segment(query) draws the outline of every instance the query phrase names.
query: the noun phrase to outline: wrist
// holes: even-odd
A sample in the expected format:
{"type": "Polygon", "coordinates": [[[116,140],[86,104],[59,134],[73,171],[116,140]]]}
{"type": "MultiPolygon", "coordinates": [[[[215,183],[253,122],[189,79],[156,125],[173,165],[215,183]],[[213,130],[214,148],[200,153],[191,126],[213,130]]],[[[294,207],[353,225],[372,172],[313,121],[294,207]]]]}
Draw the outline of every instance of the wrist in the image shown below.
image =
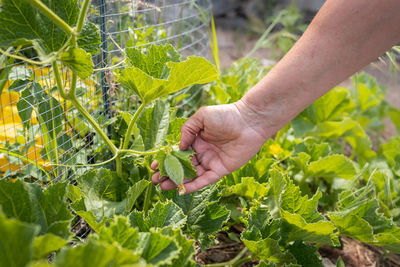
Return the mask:
{"type": "Polygon", "coordinates": [[[275,134],[278,131],[285,126],[287,122],[282,123],[283,121],[280,117],[280,112],[271,106],[261,108],[254,103],[246,97],[241,97],[243,98],[236,102],[234,104],[238,110],[242,117],[244,121],[246,121],[247,125],[256,131],[265,141],[275,134]]]}

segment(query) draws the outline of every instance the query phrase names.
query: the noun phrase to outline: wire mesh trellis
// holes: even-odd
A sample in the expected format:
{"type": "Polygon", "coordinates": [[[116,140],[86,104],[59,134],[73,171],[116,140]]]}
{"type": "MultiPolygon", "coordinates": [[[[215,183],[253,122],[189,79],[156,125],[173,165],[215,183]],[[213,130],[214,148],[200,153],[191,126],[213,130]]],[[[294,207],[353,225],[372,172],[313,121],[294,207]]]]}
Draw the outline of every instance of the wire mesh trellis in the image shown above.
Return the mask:
{"type": "MultiPolygon", "coordinates": [[[[94,156],[100,151],[98,147],[101,141],[96,142],[96,136],[91,128],[71,105],[60,96],[56,89],[56,82],[49,66],[35,66],[0,56],[0,86],[1,90],[0,123],[0,176],[12,179],[20,177],[45,184],[53,180],[69,179],[80,173],[84,172],[86,168],[68,168],[53,165],[49,163],[72,165],[94,163],[94,156]]],[[[104,124],[115,115],[115,110],[129,110],[137,104],[125,96],[123,91],[119,91],[113,79],[113,72],[123,66],[116,63],[124,61],[120,49],[127,47],[144,47],[153,44],[171,43],[184,55],[206,55],[208,46],[208,14],[211,8],[210,0],[155,0],[151,1],[131,0],[93,0],[89,13],[88,19],[99,27],[101,36],[101,51],[93,57],[96,71],[90,78],[84,81],[78,81],[77,90],[78,97],[95,118],[104,124]]],[[[37,59],[32,48],[20,48],[19,52],[31,59],[37,59]]],[[[68,89],[71,73],[62,68],[62,76],[68,89]]]]}

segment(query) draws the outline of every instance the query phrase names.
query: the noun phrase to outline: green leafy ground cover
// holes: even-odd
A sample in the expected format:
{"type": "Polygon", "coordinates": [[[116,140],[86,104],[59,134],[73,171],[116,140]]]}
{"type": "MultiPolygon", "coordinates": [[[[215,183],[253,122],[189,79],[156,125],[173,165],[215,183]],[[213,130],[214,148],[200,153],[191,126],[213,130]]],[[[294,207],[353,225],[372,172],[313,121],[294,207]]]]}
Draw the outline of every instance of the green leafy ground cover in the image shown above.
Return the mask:
{"type": "MultiPolygon", "coordinates": [[[[186,113],[175,106],[175,101],[164,97],[189,86],[210,83],[202,88],[207,94],[203,100],[204,104],[222,104],[236,101],[267,72],[256,59],[242,59],[219,76],[212,64],[200,57],[183,58],[171,45],[151,46],[147,49],[127,48],[126,53],[126,67],[115,73],[121,90],[137,97],[141,104],[132,110],[121,111],[110,123],[114,130],[112,140],[105,135],[101,125],[92,118],[75,95],[77,77],[84,79],[93,74],[93,64],[89,55],[98,50],[99,40],[93,24],[83,23],[88,1],[83,1],[81,9],[76,0],[48,1],[20,1],[2,0],[0,4],[0,20],[4,26],[0,31],[2,51],[19,60],[25,60],[12,48],[21,45],[33,45],[41,62],[26,61],[31,64],[52,64],[52,74],[57,81],[57,89],[65,100],[70,102],[96,133],[98,152],[112,152],[112,156],[94,166],[63,166],[53,162],[52,166],[87,170],[72,181],[65,179],[45,187],[24,178],[0,180],[0,266],[195,266],[194,257],[197,245],[202,251],[214,243],[214,236],[221,231],[228,232],[234,224],[245,227],[239,238],[246,248],[231,265],[236,266],[250,260],[260,260],[259,266],[323,266],[317,248],[322,245],[341,247],[341,237],[346,236],[380,247],[390,252],[400,253],[399,167],[398,163],[400,140],[397,136],[387,141],[381,139],[379,134],[384,128],[383,118],[389,117],[400,128],[400,113],[384,101],[384,89],[370,76],[363,74],[353,76],[354,88],[335,88],[301,113],[288,125],[267,142],[248,164],[212,185],[196,193],[180,196],[178,190],[163,192],[151,183],[150,163],[157,158],[161,171],[180,184],[183,178],[195,178],[195,172],[190,163],[191,151],[184,152],[176,150],[186,113]],[[81,217],[93,230],[84,240],[71,232],[71,227],[81,217]],[[58,73],[59,63],[73,72],[68,89],[58,73]],[[41,4],[47,6],[51,12],[46,11],[41,4]]],[[[39,105],[37,113],[45,122],[49,142],[56,146],[61,133],[60,122],[44,112],[47,108],[39,105]]],[[[37,94],[39,84],[28,82],[22,92],[35,103],[37,98],[47,105],[58,105],[51,96],[37,94]]],[[[25,100],[19,100],[20,116],[30,118],[31,110],[25,100]]],[[[43,175],[34,180],[47,179],[42,169],[43,175]]],[[[71,112],[58,109],[58,113],[71,112]]]]}

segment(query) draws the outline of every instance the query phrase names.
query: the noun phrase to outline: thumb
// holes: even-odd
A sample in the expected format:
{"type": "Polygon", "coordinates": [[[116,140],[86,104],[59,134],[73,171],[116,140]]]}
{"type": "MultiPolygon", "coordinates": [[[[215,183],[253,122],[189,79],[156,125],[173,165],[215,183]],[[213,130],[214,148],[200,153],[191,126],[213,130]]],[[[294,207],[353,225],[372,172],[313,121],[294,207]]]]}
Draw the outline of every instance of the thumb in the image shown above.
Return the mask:
{"type": "Polygon", "coordinates": [[[187,150],[193,143],[197,135],[203,130],[204,126],[204,107],[202,107],[191,117],[184,123],[181,129],[181,134],[180,147],[179,145],[180,150],[187,150]]]}

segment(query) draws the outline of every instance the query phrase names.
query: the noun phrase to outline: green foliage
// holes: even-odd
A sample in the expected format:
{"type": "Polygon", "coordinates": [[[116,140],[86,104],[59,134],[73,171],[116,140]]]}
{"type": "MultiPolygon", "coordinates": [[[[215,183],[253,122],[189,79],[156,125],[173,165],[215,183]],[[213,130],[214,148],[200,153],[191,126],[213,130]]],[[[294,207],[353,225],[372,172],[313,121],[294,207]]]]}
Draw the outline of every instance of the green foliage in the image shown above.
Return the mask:
{"type": "Polygon", "coordinates": [[[101,242],[89,241],[88,243],[80,246],[74,247],[68,247],[64,249],[55,257],[54,262],[54,266],[61,267],[74,266],[81,267],[92,267],[99,266],[103,267],[110,266],[115,266],[115,267],[124,265],[135,266],[143,266],[140,260],[139,256],[133,253],[129,250],[113,245],[101,242]]]}
{"type": "Polygon", "coordinates": [[[329,218],[339,230],[341,234],[352,237],[364,242],[377,245],[389,250],[399,253],[400,251],[400,227],[395,224],[392,219],[387,217],[383,212],[378,200],[373,195],[374,186],[369,184],[357,192],[345,191],[340,194],[337,210],[329,214],[329,218]]]}
{"type": "MultiPolygon", "coordinates": [[[[203,58],[192,56],[184,58],[170,45],[150,46],[146,49],[127,48],[125,52],[127,66],[116,74],[124,94],[137,96],[141,106],[128,105],[135,113],[118,110],[119,116],[108,121],[97,121],[86,111],[75,94],[77,77],[85,80],[94,72],[91,56],[99,51],[100,41],[98,27],[91,23],[78,24],[78,16],[85,16],[85,0],[80,10],[77,0],[12,1],[2,0],[0,4],[0,46],[10,53],[14,51],[14,46],[33,46],[43,64],[50,63],[58,87],[44,89],[35,81],[34,72],[20,65],[7,71],[11,84],[8,91],[20,91],[21,97],[17,105],[24,129],[42,130],[45,151],[49,161],[57,159],[57,149],[67,150],[76,145],[62,130],[63,119],[72,124],[81,124],[80,117],[62,106],[53,95],[53,90],[59,90],[66,103],[70,103],[87,122],[82,130],[88,134],[90,125],[96,132],[92,152],[109,156],[97,141],[101,138],[115,157],[103,163],[103,168],[86,167],[86,171],[69,184],[58,182],[45,188],[31,180],[0,180],[0,265],[15,266],[174,266],[194,266],[195,242],[204,250],[213,244],[217,232],[225,231],[231,237],[230,226],[239,223],[245,226],[240,237],[252,259],[261,260],[259,266],[323,266],[316,247],[325,244],[338,247],[341,234],[400,254],[400,198],[399,141],[398,136],[383,144],[378,135],[384,127],[382,120],[389,116],[396,126],[400,125],[400,113],[384,101],[384,89],[372,78],[364,74],[354,76],[354,89],[335,88],[307,108],[263,146],[259,153],[246,165],[222,179],[219,183],[189,195],[179,196],[183,189],[164,192],[151,184],[151,161],[157,160],[161,178],[166,175],[179,186],[187,179],[197,178],[197,173],[191,162],[194,151],[179,151],[176,146],[180,139],[180,129],[186,118],[176,118],[186,113],[175,106],[184,96],[172,100],[160,99],[188,87],[213,81],[219,77],[215,67],[203,58]],[[74,246],[70,246],[72,211],[94,230],[83,243],[76,237],[74,246]],[[62,80],[58,69],[59,63],[73,73],[71,81],[62,80]],[[112,141],[101,128],[109,125],[115,129],[112,141]],[[35,129],[29,122],[34,111],[39,122],[35,129]],[[54,252],[54,262],[45,262],[48,255],[54,252]],[[36,9],[42,2],[48,9],[36,9]],[[109,162],[116,160],[116,172],[109,162]]],[[[239,61],[223,73],[220,79],[206,88],[209,94],[208,104],[223,104],[239,100],[243,94],[263,77],[267,69],[260,66],[258,60],[246,58],[239,61]]],[[[297,38],[291,34],[299,30],[300,15],[293,9],[287,9],[278,22],[291,30],[278,38],[278,46],[284,51],[297,38]]],[[[5,56],[0,58],[0,66],[9,62],[5,56]]],[[[134,32],[141,38],[148,33],[134,32]]],[[[189,90],[200,90],[197,85],[189,90]]]]}
{"type": "Polygon", "coordinates": [[[189,233],[192,237],[197,239],[203,249],[209,246],[211,241],[210,237],[221,229],[224,224],[229,218],[229,211],[218,203],[219,198],[218,194],[218,190],[216,186],[211,186],[211,187],[189,195],[179,196],[176,191],[168,194],[167,197],[173,201],[178,206],[179,206],[187,218],[186,223],[185,232],[189,233]]]}
{"type": "Polygon", "coordinates": [[[148,231],[152,228],[163,228],[169,226],[177,228],[181,228],[185,225],[186,221],[186,217],[183,213],[180,207],[179,207],[171,201],[164,203],[158,202],[153,209],[149,211],[147,216],[142,212],[137,211],[133,212],[130,216],[130,221],[133,226],[137,226],[142,232],[148,231]]]}
{"type": "Polygon", "coordinates": [[[269,191],[269,185],[267,184],[261,184],[257,182],[254,178],[255,177],[243,177],[241,182],[234,185],[230,187],[226,188],[222,191],[222,196],[227,197],[227,196],[236,195],[244,197],[250,200],[254,200],[266,197],[269,191]]]}
{"type": "Polygon", "coordinates": [[[144,150],[149,150],[158,148],[163,145],[165,145],[165,141],[168,130],[170,113],[169,108],[170,110],[169,104],[163,101],[158,100],[155,101],[153,106],[146,107],[139,117],[137,125],[140,131],[140,135],[142,139],[144,146],[144,150]]]}
{"type": "Polygon", "coordinates": [[[0,210],[0,266],[14,266],[12,267],[26,266],[29,262],[33,254],[33,245],[34,237],[39,230],[37,226],[30,224],[21,222],[14,219],[7,219],[4,214],[0,210]]]}
{"type": "MultiPolygon", "coordinates": [[[[33,7],[29,1],[25,0],[19,1],[5,0],[0,3],[0,20],[2,27],[0,30],[0,46],[5,47],[11,46],[26,45],[28,44],[33,46],[40,57],[43,60],[51,56],[53,52],[58,52],[67,42],[69,37],[67,33],[62,29],[53,21],[37,9],[33,7]]],[[[44,0],[43,3],[52,10],[55,14],[66,22],[69,26],[74,27],[77,23],[79,12],[78,2],[75,0],[63,0],[59,1],[49,0],[44,0]]],[[[79,39],[79,45],[85,49],[88,53],[93,53],[99,51],[100,41],[99,32],[96,26],[88,22],[84,27],[83,35],[79,39]]]]}
{"type": "Polygon", "coordinates": [[[42,190],[41,186],[36,184],[30,184],[20,181],[13,182],[2,180],[0,180],[0,206],[1,206],[5,216],[17,219],[23,222],[30,223],[40,226],[39,234],[43,235],[47,233],[51,233],[66,239],[70,236],[70,229],[69,229],[72,218],[71,212],[69,211],[65,196],[66,192],[64,183],[59,183],[46,190],[42,190]]]}
{"type": "Polygon", "coordinates": [[[33,254],[35,259],[45,258],[52,252],[57,251],[64,247],[64,246],[68,244],[68,241],[60,237],[50,233],[47,234],[39,236],[34,239],[33,248],[33,254]]]}
{"type": "Polygon", "coordinates": [[[177,53],[169,46],[152,46],[148,51],[147,55],[135,49],[131,50],[132,54],[131,59],[132,66],[127,68],[121,72],[118,82],[133,92],[145,103],[149,103],[153,100],[176,92],[186,87],[196,84],[201,84],[210,82],[216,79],[218,75],[214,66],[203,58],[194,56],[190,56],[186,60],[178,62],[177,53]],[[155,67],[155,69],[150,71],[148,67],[155,67]],[[138,58],[143,61],[137,61],[138,58]],[[168,73],[167,77],[165,73],[168,73]]]}
{"type": "Polygon", "coordinates": [[[127,199],[128,184],[119,178],[116,173],[106,169],[101,168],[91,170],[80,176],[77,180],[81,194],[81,198],[77,201],[73,203],[72,207],[76,213],[88,221],[89,225],[93,228],[98,228],[97,223],[101,222],[105,219],[110,218],[114,215],[122,214],[131,209],[131,206],[126,204],[128,203],[133,205],[134,199],[136,196],[132,194],[128,195],[132,200],[127,199]]]}
{"type": "Polygon", "coordinates": [[[83,49],[81,48],[71,48],[66,51],[61,53],[60,56],[60,61],[68,67],[81,78],[84,79],[88,78],[92,75],[94,65],[91,59],[91,54],[90,54],[83,49]]]}
{"type": "Polygon", "coordinates": [[[159,151],[155,158],[158,161],[159,165],[158,167],[160,171],[160,178],[167,176],[176,184],[179,185],[183,184],[183,180],[184,178],[188,179],[192,179],[197,177],[197,172],[191,162],[191,157],[195,153],[191,150],[183,151],[177,150],[173,150],[169,152],[159,151]]]}
{"type": "MultiPolygon", "coordinates": [[[[0,13],[0,17],[2,28],[0,31],[1,46],[8,46],[29,43],[33,44],[36,49],[42,56],[48,53],[58,51],[68,39],[68,35],[61,29],[50,19],[44,15],[38,10],[32,6],[30,2],[26,0],[18,1],[6,0],[1,2],[0,13]]],[[[65,21],[68,25],[75,26],[78,18],[79,10],[78,2],[74,0],[66,0],[58,1],[46,0],[42,2],[51,9],[56,14],[65,21]]]]}

